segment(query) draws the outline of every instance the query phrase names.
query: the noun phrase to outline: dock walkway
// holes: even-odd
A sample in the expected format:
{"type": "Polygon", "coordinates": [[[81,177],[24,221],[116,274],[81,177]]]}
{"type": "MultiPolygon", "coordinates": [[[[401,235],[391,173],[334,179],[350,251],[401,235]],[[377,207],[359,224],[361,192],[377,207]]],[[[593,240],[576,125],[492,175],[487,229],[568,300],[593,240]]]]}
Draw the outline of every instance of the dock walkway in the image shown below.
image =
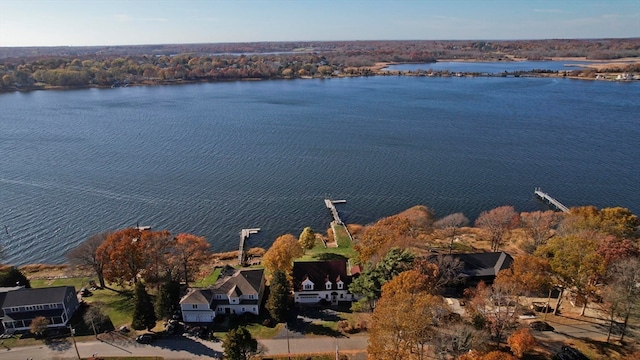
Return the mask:
{"type": "Polygon", "coordinates": [[[240,265],[244,265],[245,263],[246,256],[245,243],[246,239],[248,239],[251,234],[255,234],[259,232],[261,228],[251,228],[249,229],[242,229],[240,233],[240,239],[238,257],[238,264],[240,265]]]}
{"type": "Polygon", "coordinates": [[[544,201],[545,201],[554,206],[558,209],[566,213],[570,213],[570,209],[557,200],[541,190],[540,188],[536,188],[534,192],[534,194],[544,201]]]}
{"type": "Polygon", "coordinates": [[[339,216],[337,209],[335,208],[335,204],[344,203],[346,203],[346,200],[335,200],[325,199],[324,201],[326,206],[331,212],[335,222],[340,225],[344,225],[342,221],[339,216]]]}

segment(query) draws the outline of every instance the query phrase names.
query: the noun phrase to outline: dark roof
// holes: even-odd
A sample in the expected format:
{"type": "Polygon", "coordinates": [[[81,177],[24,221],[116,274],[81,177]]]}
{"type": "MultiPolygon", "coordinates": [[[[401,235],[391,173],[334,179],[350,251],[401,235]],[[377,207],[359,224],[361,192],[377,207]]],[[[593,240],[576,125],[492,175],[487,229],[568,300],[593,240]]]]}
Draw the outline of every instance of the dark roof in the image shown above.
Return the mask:
{"type": "Polygon", "coordinates": [[[58,287],[41,288],[29,289],[26,288],[13,291],[7,292],[2,306],[4,308],[33,305],[56,303],[63,303],[67,292],[70,291],[75,295],[75,288],[72,286],[62,286],[58,287]]]}
{"type": "Polygon", "coordinates": [[[308,279],[312,282],[317,285],[325,283],[327,279],[333,284],[337,283],[338,279],[344,283],[346,288],[351,282],[351,277],[347,275],[347,262],[344,260],[332,260],[330,261],[295,262],[294,261],[293,269],[294,289],[297,289],[304,280],[308,279]]]}
{"type": "Polygon", "coordinates": [[[461,261],[464,265],[462,272],[462,276],[475,277],[495,277],[499,271],[507,268],[511,266],[513,259],[510,255],[504,252],[492,252],[488,253],[479,253],[457,254],[448,255],[461,261]]]}

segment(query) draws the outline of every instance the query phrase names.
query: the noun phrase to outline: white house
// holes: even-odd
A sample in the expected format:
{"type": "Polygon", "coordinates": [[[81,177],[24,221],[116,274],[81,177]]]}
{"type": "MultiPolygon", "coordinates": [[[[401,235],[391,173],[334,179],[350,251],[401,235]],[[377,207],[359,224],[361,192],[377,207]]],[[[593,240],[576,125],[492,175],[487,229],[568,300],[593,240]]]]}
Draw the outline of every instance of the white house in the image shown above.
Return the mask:
{"type": "Polygon", "coordinates": [[[336,306],[339,302],[350,302],[355,300],[354,296],[349,292],[348,287],[351,282],[352,277],[347,273],[347,261],[343,260],[328,261],[294,262],[293,270],[294,286],[294,299],[296,304],[309,304],[318,303],[324,300],[336,306]]]}
{"type": "Polygon", "coordinates": [[[252,269],[250,270],[237,270],[230,275],[221,277],[212,287],[204,289],[190,289],[188,293],[181,299],[180,304],[182,314],[184,322],[196,323],[207,322],[212,322],[217,315],[228,314],[239,314],[250,313],[258,315],[263,297],[265,285],[264,269],[252,269]]]}

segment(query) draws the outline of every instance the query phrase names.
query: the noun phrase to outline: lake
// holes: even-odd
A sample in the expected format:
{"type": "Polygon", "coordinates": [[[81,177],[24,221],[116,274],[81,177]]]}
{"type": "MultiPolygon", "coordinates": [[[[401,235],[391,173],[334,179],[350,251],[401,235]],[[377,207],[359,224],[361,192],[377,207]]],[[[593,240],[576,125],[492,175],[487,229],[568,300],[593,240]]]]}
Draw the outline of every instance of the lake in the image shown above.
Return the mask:
{"type": "Polygon", "coordinates": [[[533,197],[534,187],[540,187],[566,205],[624,206],[640,214],[640,101],[640,84],[534,78],[461,78],[369,77],[337,79],[214,83],[186,85],[0,94],[0,227],[0,241],[5,248],[3,263],[64,263],[64,254],[91,234],[140,224],[177,233],[188,232],[206,237],[215,251],[236,250],[241,228],[262,228],[260,236],[251,237],[248,245],[268,247],[277,236],[289,232],[297,236],[306,225],[325,233],[331,219],[322,199],[347,199],[339,208],[345,222],[366,224],[418,204],[428,205],[440,217],[459,211],[474,220],[481,211],[512,204],[519,212],[547,209],[533,197]]]}

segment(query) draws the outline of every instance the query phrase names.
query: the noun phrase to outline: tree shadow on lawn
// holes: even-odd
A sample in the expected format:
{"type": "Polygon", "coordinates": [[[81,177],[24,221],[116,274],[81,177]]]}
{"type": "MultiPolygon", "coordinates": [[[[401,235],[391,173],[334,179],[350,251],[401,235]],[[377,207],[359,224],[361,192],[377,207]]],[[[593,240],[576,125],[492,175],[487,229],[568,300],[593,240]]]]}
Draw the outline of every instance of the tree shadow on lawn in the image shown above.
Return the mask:
{"type": "Polygon", "coordinates": [[[303,318],[298,317],[294,323],[288,323],[288,329],[292,332],[291,337],[303,337],[310,334],[319,336],[342,337],[346,337],[342,332],[335,330],[328,326],[321,323],[317,323],[303,318]]]}

